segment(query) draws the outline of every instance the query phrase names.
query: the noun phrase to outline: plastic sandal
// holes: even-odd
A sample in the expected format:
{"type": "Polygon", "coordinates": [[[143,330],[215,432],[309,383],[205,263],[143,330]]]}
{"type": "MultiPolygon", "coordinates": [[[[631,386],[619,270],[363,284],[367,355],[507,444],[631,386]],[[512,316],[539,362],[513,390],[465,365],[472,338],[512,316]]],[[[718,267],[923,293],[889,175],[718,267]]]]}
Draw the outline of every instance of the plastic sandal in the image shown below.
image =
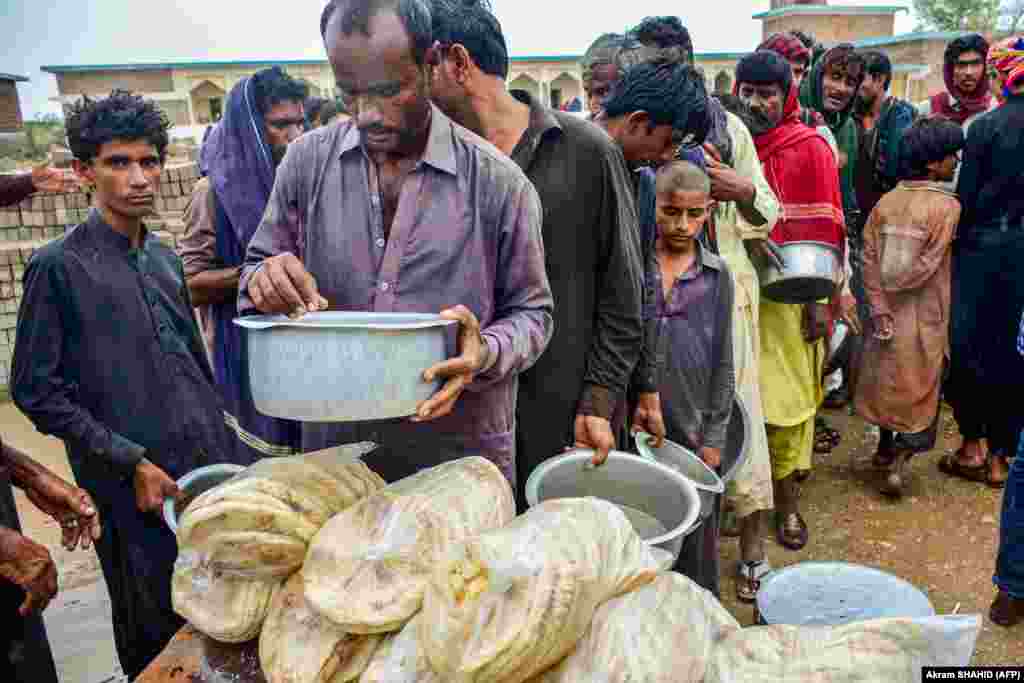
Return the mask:
{"type": "Polygon", "coordinates": [[[753,603],[756,599],[756,594],[760,587],[763,577],[771,571],[771,567],[766,558],[765,559],[755,562],[746,563],[739,562],[737,568],[736,598],[742,602],[753,603]]]}

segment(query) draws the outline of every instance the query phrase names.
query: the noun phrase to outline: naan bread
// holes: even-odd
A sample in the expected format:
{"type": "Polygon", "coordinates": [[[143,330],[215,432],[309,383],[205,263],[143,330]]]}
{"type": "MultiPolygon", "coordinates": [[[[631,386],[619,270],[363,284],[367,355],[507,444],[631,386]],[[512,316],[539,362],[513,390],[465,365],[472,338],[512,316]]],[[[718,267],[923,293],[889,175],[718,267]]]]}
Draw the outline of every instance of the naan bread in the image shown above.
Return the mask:
{"type": "Polygon", "coordinates": [[[220,572],[246,578],[273,578],[284,579],[301,568],[306,550],[306,543],[295,538],[266,532],[226,531],[211,534],[199,551],[205,563],[220,572]]]}
{"type": "Polygon", "coordinates": [[[729,635],[712,649],[704,681],[708,683],[742,683],[748,681],[763,683],[878,683],[918,683],[923,666],[963,667],[969,665],[981,624],[979,615],[965,616],[879,619],[852,623],[837,627],[776,625],[744,628],[729,635]]]}
{"type": "Polygon", "coordinates": [[[279,584],[275,581],[264,581],[226,576],[204,565],[191,562],[186,556],[176,562],[172,582],[172,605],[175,612],[188,621],[198,630],[215,640],[228,643],[237,643],[249,641],[259,635],[274,589],[279,584]]]}
{"type": "Polygon", "coordinates": [[[263,626],[259,644],[260,664],[268,683],[345,683],[356,679],[368,663],[380,640],[380,636],[360,636],[348,634],[310,609],[303,596],[303,581],[301,572],[295,574],[274,594],[263,626]]]}
{"type": "Polygon", "coordinates": [[[624,595],[611,599],[598,608],[587,632],[574,651],[554,668],[534,679],[532,683],[695,683],[704,682],[705,668],[714,643],[740,628],[739,624],[712,594],[682,575],[673,572],[659,575],[653,582],[624,595]]]}
{"type": "Polygon", "coordinates": [[[462,540],[508,523],[515,515],[513,495],[508,482],[497,467],[482,457],[470,457],[439,465],[385,487],[332,518],[311,540],[303,569],[306,597],[313,608],[350,633],[385,633],[400,629],[420,608],[428,576],[446,549],[462,540]]]}
{"type": "Polygon", "coordinates": [[[486,532],[457,546],[433,573],[424,597],[418,636],[434,670],[445,680],[452,679],[464,683],[521,683],[552,666],[571,651],[584,634],[599,604],[651,582],[657,574],[657,562],[618,506],[592,497],[546,501],[501,529],[486,532]]]}
{"type": "Polygon", "coordinates": [[[359,679],[360,683],[442,683],[441,679],[433,671],[425,654],[420,648],[417,633],[419,615],[412,618],[401,631],[386,637],[377,650],[366,669],[359,679]]]}

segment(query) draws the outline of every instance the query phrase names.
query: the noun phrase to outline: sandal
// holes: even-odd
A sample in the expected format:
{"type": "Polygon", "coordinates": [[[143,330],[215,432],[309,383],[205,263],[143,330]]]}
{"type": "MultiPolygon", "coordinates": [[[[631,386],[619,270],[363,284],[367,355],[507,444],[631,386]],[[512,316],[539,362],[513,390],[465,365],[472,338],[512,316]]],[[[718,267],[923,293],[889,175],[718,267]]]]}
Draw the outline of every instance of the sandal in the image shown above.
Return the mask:
{"type": "Polygon", "coordinates": [[[941,456],[938,465],[939,469],[948,476],[978,483],[983,483],[994,489],[1003,489],[1006,481],[993,481],[991,477],[991,467],[988,461],[980,465],[965,465],[958,460],[956,455],[946,455],[941,456]]]}
{"type": "Polygon", "coordinates": [[[823,419],[817,418],[815,426],[815,435],[814,452],[820,454],[830,453],[833,449],[837,447],[841,441],[842,437],[838,431],[829,427],[823,419]]]}
{"type": "Polygon", "coordinates": [[[1024,621],[1024,600],[1013,598],[1001,590],[991,605],[989,614],[991,622],[1004,627],[1012,627],[1024,621]]]}
{"type": "Polygon", "coordinates": [[[771,567],[766,559],[753,562],[738,562],[736,596],[739,601],[746,603],[755,603],[757,593],[761,585],[763,577],[771,571],[771,567]]]}
{"type": "Polygon", "coordinates": [[[777,534],[777,538],[780,544],[788,549],[796,551],[804,548],[808,542],[809,536],[809,530],[804,520],[799,512],[791,512],[778,520],[776,528],[777,534]]]}

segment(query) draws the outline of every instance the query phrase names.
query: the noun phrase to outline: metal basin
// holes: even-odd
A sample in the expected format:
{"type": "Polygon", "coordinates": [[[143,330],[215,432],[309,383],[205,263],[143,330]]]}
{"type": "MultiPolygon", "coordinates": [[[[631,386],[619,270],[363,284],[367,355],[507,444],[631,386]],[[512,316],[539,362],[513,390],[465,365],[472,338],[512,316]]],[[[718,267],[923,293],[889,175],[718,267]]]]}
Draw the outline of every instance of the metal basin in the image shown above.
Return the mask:
{"type": "Polygon", "coordinates": [[[734,400],[733,409],[728,427],[726,444],[721,457],[720,474],[709,468],[697,454],[684,446],[668,440],[659,448],[653,448],[647,443],[651,436],[639,432],[635,438],[638,451],[643,455],[672,468],[691,481],[697,489],[701,502],[700,520],[706,520],[712,512],[715,496],[724,492],[726,484],[735,478],[748,457],[750,431],[749,414],[738,395],[734,400]]]}
{"type": "Polygon", "coordinates": [[[753,263],[758,275],[762,294],[767,298],[780,303],[795,304],[813,303],[830,297],[843,278],[843,266],[839,249],[827,243],[808,241],[800,241],[777,245],[785,267],[782,272],[769,261],[754,258],[753,263]]]}
{"type": "Polygon", "coordinates": [[[176,483],[184,495],[179,501],[169,498],[165,500],[163,508],[164,520],[173,533],[177,533],[177,522],[179,517],[193,500],[203,493],[227,481],[245,469],[242,465],[231,464],[216,464],[198,468],[180,478],[176,483]]]}
{"type": "Polygon", "coordinates": [[[440,388],[440,382],[425,383],[422,378],[423,371],[447,358],[447,328],[456,322],[435,315],[346,312],[310,313],[295,321],[283,316],[255,316],[236,319],[235,324],[246,329],[251,387],[255,408],[268,416],[311,422],[343,422],[398,418],[415,414],[416,408],[440,388]]]}
{"type": "Polygon", "coordinates": [[[872,619],[904,617],[929,617],[935,614],[934,608],[923,592],[903,579],[875,568],[842,562],[803,562],[774,571],[765,577],[756,597],[758,622],[769,624],[784,624],[802,626],[834,626],[872,619]]]}
{"type": "Polygon", "coordinates": [[[561,498],[590,497],[600,498],[621,506],[633,522],[635,512],[656,523],[656,528],[664,532],[644,538],[647,544],[671,554],[672,563],[664,562],[669,567],[678,558],[684,538],[699,525],[700,499],[692,482],[675,470],[650,459],[619,451],[612,451],[604,465],[596,468],[590,464],[594,451],[587,449],[579,449],[549,459],[537,467],[531,474],[526,484],[527,504],[532,507],[546,500],[561,498]]]}

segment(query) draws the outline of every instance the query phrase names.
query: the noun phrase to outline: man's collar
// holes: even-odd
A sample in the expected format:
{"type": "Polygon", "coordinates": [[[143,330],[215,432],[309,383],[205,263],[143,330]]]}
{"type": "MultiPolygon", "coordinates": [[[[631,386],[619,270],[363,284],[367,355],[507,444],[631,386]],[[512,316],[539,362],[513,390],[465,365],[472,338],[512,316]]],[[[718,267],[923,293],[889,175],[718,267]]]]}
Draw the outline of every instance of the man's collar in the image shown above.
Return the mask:
{"type": "Polygon", "coordinates": [[[529,122],[528,127],[523,136],[513,149],[512,156],[524,170],[528,168],[537,149],[546,136],[558,134],[562,131],[562,126],[555,114],[548,108],[544,106],[529,93],[521,90],[513,90],[509,92],[515,99],[529,107],[529,122]]]}
{"type": "Polygon", "coordinates": [[[722,259],[707,249],[699,239],[696,240],[697,252],[697,263],[699,267],[705,267],[717,271],[721,271],[724,265],[722,259]]]}
{"type": "MultiPolygon", "coordinates": [[[[420,161],[453,176],[457,174],[457,164],[452,133],[452,121],[431,102],[431,118],[429,126],[427,143],[420,161]]],[[[353,117],[340,145],[339,156],[343,156],[353,150],[361,149],[360,134],[353,117]]]]}
{"type": "MultiPolygon", "coordinates": [[[[85,222],[90,232],[106,245],[127,252],[133,249],[130,238],[112,228],[105,220],[99,208],[92,207],[85,222]]],[[[143,222],[140,243],[140,248],[144,247],[151,234],[143,222]]]]}

